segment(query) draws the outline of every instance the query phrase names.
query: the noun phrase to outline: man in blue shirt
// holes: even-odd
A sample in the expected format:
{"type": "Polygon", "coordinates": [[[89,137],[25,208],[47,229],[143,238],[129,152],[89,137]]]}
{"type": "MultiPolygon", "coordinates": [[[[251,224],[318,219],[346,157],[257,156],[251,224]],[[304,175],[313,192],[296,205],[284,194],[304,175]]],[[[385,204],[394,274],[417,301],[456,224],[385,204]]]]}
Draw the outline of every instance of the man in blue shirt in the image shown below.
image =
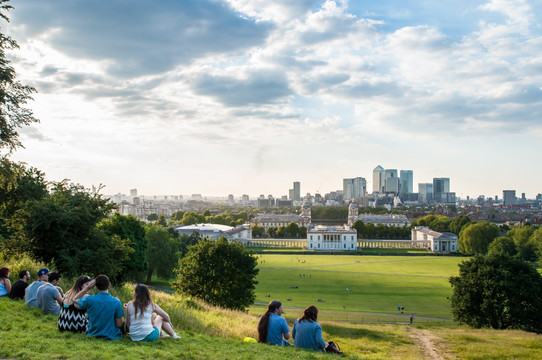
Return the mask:
{"type": "Polygon", "coordinates": [[[28,307],[38,307],[37,292],[39,287],[45,283],[48,279],[49,273],[49,269],[43,268],[38,271],[36,281],[29,285],[25,290],[25,302],[28,307]]]}
{"type": "Polygon", "coordinates": [[[58,315],[60,310],[60,304],[62,304],[62,299],[61,294],[57,288],[61,280],[60,274],[56,272],[51,272],[48,277],[48,281],[39,287],[37,292],[37,296],[38,304],[45,314],[51,314],[58,315]]]}
{"type": "Polygon", "coordinates": [[[287,346],[291,344],[287,341],[290,337],[290,331],[287,322],[280,314],[284,313],[280,301],[275,300],[270,303],[268,307],[269,316],[268,325],[267,339],[266,343],[271,343],[276,345],[287,346]]]}
{"type": "Polygon", "coordinates": [[[89,321],[87,328],[87,336],[101,337],[112,340],[120,339],[122,335],[120,328],[122,328],[124,312],[120,300],[111,296],[108,292],[110,285],[109,278],[105,275],[100,275],[95,279],[85,284],[83,288],[74,298],[74,302],[76,307],[87,310],[89,321]],[[99,290],[98,294],[84,297],[90,289],[95,286],[99,290]]]}

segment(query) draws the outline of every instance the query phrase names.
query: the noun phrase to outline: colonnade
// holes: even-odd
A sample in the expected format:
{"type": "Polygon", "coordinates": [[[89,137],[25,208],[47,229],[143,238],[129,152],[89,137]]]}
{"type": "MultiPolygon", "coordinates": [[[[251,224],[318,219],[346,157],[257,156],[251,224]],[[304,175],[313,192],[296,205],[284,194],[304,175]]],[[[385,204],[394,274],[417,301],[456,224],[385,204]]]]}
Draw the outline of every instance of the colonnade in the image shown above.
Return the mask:
{"type": "MultiPolygon", "coordinates": [[[[411,240],[391,240],[369,239],[358,239],[357,244],[357,248],[372,248],[395,249],[424,248],[430,248],[430,241],[426,240],[419,240],[415,241],[411,240]]],[[[250,239],[241,241],[245,247],[259,247],[282,248],[306,248],[307,244],[307,239],[250,239]]]]}

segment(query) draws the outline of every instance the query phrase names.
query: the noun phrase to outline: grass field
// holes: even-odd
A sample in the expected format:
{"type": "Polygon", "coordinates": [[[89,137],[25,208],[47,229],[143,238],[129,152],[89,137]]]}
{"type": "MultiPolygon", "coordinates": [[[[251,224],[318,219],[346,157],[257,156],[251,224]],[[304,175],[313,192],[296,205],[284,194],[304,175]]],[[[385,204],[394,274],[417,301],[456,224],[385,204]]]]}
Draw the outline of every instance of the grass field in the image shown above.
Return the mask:
{"type": "Polygon", "coordinates": [[[420,320],[424,318],[451,319],[451,312],[448,298],[451,294],[451,288],[447,278],[458,273],[458,264],[465,258],[455,257],[412,256],[375,256],[264,254],[259,254],[258,258],[260,271],[256,291],[256,304],[250,311],[254,313],[259,312],[265,307],[258,305],[268,303],[270,299],[278,299],[296,315],[308,305],[315,305],[321,309],[321,317],[331,320],[368,321],[382,321],[403,322],[408,314],[412,313],[420,320]],[[397,305],[404,305],[404,315],[397,311],[397,305]]]}

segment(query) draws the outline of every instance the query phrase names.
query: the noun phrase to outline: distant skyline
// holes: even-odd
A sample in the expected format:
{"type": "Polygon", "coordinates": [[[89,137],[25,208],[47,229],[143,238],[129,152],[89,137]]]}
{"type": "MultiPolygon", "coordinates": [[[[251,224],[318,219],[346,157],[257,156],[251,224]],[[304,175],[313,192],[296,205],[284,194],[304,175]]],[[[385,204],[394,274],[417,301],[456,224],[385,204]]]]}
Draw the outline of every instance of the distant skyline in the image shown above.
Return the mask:
{"type": "Polygon", "coordinates": [[[433,177],[450,177],[450,189],[459,197],[494,196],[511,189],[532,199],[542,191],[542,169],[539,158],[542,150],[542,5],[541,1],[511,0],[418,2],[413,0],[378,2],[367,1],[261,0],[188,0],[182,1],[100,0],[12,0],[11,23],[1,22],[2,30],[18,41],[21,49],[7,52],[20,80],[38,89],[30,106],[42,123],[21,129],[23,148],[12,154],[14,160],[23,161],[45,172],[47,180],[69,179],[88,187],[104,183],[103,194],[127,193],[134,187],[142,194],[267,195],[287,195],[294,181],[301,182],[301,194],[342,190],[342,178],[364,177],[372,190],[372,171],[379,163],[383,168],[413,170],[414,184],[432,182],[433,177]]]}

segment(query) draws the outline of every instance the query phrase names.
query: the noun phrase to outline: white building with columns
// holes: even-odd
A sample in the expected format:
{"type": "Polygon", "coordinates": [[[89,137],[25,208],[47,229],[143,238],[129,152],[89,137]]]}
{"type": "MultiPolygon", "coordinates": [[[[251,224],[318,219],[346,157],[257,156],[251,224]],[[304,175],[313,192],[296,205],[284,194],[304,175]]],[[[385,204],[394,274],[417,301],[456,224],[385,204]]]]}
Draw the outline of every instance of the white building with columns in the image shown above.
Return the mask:
{"type": "Polygon", "coordinates": [[[319,225],[307,231],[307,250],[344,250],[348,251],[357,250],[357,234],[356,230],[353,230],[347,225],[339,227],[328,227],[319,225]]]}
{"type": "Polygon", "coordinates": [[[445,232],[441,233],[430,229],[426,226],[418,226],[412,229],[411,236],[413,241],[430,241],[429,250],[435,252],[458,252],[458,239],[457,235],[449,232],[445,232]]]}

